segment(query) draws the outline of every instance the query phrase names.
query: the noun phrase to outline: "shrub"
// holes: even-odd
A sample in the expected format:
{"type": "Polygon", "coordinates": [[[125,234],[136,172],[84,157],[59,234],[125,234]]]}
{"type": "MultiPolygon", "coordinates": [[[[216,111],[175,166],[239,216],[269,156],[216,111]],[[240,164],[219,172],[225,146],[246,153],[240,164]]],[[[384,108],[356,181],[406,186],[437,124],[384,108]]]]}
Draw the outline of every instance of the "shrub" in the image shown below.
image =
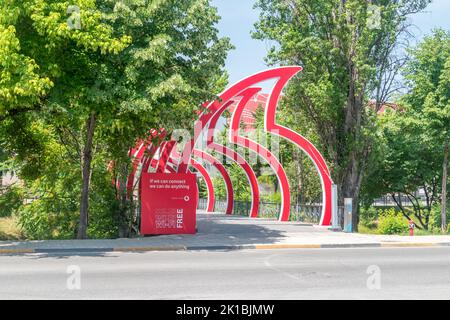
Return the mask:
{"type": "Polygon", "coordinates": [[[71,204],[60,199],[55,199],[44,198],[40,199],[37,199],[32,202],[21,207],[18,215],[19,223],[28,239],[70,239],[75,237],[76,226],[77,222],[77,206],[75,201],[71,204]]]}
{"type": "Polygon", "coordinates": [[[10,216],[22,205],[23,201],[23,190],[19,186],[15,185],[11,185],[3,190],[0,190],[0,217],[6,217],[10,216]]]}
{"type": "MultiPolygon", "coordinates": [[[[104,179],[100,176],[93,180],[93,185],[96,189],[95,192],[91,191],[90,198],[89,216],[88,235],[89,238],[116,238],[119,234],[119,226],[121,222],[118,214],[119,206],[118,199],[115,197],[114,188],[108,179],[104,179]]],[[[79,219],[79,213],[77,210],[77,216],[79,219]]]]}
{"type": "Polygon", "coordinates": [[[360,224],[368,228],[372,229],[376,227],[376,222],[378,218],[378,212],[376,208],[372,207],[367,207],[369,208],[360,208],[360,212],[359,216],[360,220],[360,224]]]}
{"type": "Polygon", "coordinates": [[[368,226],[362,225],[361,222],[358,226],[358,233],[365,234],[378,234],[379,232],[377,228],[377,224],[375,221],[372,225],[368,226]]]}
{"type": "MultiPolygon", "coordinates": [[[[19,223],[28,239],[72,239],[76,237],[77,228],[79,221],[79,204],[76,197],[70,198],[58,198],[45,198],[37,199],[30,203],[23,206],[19,209],[18,216],[19,223]]],[[[95,199],[91,200],[89,214],[88,236],[91,238],[113,238],[117,236],[118,232],[118,222],[114,214],[115,199],[110,199],[96,195],[95,199]]]]}
{"type": "Polygon", "coordinates": [[[395,209],[391,208],[392,209],[382,210],[380,213],[378,224],[378,229],[379,233],[384,234],[400,234],[408,231],[408,223],[406,219],[398,212],[395,209]]]}
{"type": "Polygon", "coordinates": [[[17,222],[17,219],[14,215],[10,217],[0,217],[0,240],[23,240],[24,238],[22,231],[19,226],[17,222]]]}
{"type": "MultiPolygon", "coordinates": [[[[52,192],[35,199],[30,203],[21,206],[17,211],[18,221],[28,239],[72,239],[76,237],[79,220],[79,182],[75,179],[72,180],[72,186],[65,185],[66,181],[58,179],[54,181],[52,192]]],[[[119,222],[117,215],[117,200],[115,197],[114,187],[106,174],[92,176],[92,190],[90,194],[88,235],[89,238],[112,238],[117,237],[119,222]]],[[[38,184],[36,190],[41,191],[43,188],[42,184],[38,184]]]]}
{"type": "Polygon", "coordinates": [[[277,203],[281,203],[281,193],[279,192],[274,192],[276,193],[265,194],[261,196],[262,200],[262,201],[266,202],[277,203]]]}

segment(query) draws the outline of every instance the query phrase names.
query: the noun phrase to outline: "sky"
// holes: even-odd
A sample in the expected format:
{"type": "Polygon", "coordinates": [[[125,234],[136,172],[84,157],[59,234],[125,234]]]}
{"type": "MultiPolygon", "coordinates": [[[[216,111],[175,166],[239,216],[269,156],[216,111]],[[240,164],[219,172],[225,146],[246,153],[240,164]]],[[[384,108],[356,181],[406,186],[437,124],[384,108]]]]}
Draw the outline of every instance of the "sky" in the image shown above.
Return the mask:
{"type": "MultiPolygon", "coordinates": [[[[229,74],[230,85],[247,76],[267,68],[264,59],[271,44],[263,41],[255,40],[251,38],[251,31],[254,30],[254,24],[258,19],[259,14],[257,10],[253,9],[254,0],[212,0],[212,4],[218,8],[219,14],[222,18],[218,25],[220,35],[229,37],[232,43],[236,48],[229,53],[226,63],[226,69],[229,74]]],[[[411,21],[414,26],[411,30],[418,39],[430,33],[433,28],[440,27],[450,31],[450,0],[435,0],[421,13],[416,14],[411,17],[411,21]]]]}

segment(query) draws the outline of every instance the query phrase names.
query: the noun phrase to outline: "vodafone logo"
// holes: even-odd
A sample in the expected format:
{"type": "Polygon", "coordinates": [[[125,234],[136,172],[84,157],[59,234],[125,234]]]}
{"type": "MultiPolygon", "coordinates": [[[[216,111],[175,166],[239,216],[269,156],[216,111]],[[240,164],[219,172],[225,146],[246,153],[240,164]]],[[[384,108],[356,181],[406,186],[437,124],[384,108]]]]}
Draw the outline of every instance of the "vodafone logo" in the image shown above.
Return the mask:
{"type": "Polygon", "coordinates": [[[185,200],[186,202],[190,200],[190,197],[189,196],[185,196],[184,198],[184,202],[185,200]]]}

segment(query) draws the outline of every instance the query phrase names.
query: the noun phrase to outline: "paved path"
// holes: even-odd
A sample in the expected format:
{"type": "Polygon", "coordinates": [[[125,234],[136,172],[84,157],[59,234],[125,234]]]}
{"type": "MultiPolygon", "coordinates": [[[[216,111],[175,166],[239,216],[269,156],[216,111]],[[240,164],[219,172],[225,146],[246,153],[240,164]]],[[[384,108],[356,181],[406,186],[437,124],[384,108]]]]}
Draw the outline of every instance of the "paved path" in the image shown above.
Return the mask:
{"type": "Polygon", "coordinates": [[[255,248],[259,249],[274,248],[336,247],[357,246],[406,246],[411,245],[418,246],[445,245],[450,246],[450,236],[391,236],[352,234],[331,231],[324,227],[292,222],[281,222],[265,219],[251,219],[239,216],[227,216],[220,214],[199,214],[197,224],[199,232],[195,235],[172,235],[145,237],[130,239],[98,240],[85,240],[27,241],[23,242],[17,241],[0,241],[0,253],[21,252],[42,252],[79,250],[92,251],[128,251],[139,250],[146,251],[159,250],[214,249],[246,249],[255,248]]]}
{"type": "MultiPolygon", "coordinates": [[[[81,255],[45,254],[0,255],[0,299],[177,299],[382,299],[450,299],[450,247],[430,248],[374,248],[266,250],[213,251],[150,252],[142,253],[85,253],[81,255]],[[69,266],[80,268],[80,290],[68,290],[67,283],[70,276],[67,272],[69,266]],[[367,270],[377,273],[368,275],[367,270]]],[[[69,280],[69,284],[77,283],[69,280]]]]}

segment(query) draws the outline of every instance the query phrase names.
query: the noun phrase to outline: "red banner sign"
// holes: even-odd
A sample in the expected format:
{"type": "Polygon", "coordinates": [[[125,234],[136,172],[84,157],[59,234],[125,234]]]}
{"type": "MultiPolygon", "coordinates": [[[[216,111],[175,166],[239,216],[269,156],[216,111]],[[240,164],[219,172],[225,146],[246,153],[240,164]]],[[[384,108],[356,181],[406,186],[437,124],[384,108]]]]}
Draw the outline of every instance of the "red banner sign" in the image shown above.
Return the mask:
{"type": "Polygon", "coordinates": [[[194,234],[196,231],[196,216],[197,198],[196,175],[189,173],[185,174],[171,173],[142,173],[141,182],[141,235],[169,234],[194,234]]]}

